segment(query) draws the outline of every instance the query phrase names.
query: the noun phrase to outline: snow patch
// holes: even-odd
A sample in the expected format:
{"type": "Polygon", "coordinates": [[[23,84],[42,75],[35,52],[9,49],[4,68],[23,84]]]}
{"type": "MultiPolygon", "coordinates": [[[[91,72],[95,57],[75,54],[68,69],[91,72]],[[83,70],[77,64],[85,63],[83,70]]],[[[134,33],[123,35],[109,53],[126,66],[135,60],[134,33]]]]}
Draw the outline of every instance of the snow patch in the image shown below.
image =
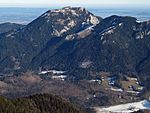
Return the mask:
{"type": "Polygon", "coordinates": [[[59,31],[55,29],[52,34],[59,37],[60,36],[64,33],[68,31],[70,29],[66,26],[64,26],[64,29],[62,29],[59,31]]]}
{"type": "Polygon", "coordinates": [[[94,109],[98,112],[95,113],[110,113],[108,112],[115,113],[130,113],[141,110],[145,109],[149,109],[150,111],[150,102],[146,100],[142,100],[144,101],[130,103],[126,104],[116,105],[117,106],[112,106],[105,108],[96,108],[94,109]]]}
{"type": "Polygon", "coordinates": [[[140,34],[136,36],[136,39],[143,39],[144,38],[143,34],[140,34]]]}
{"type": "Polygon", "coordinates": [[[127,92],[129,93],[138,94],[141,92],[133,91],[128,90],[127,92]]]}
{"type": "Polygon", "coordinates": [[[78,32],[79,33],[68,35],[66,36],[65,40],[74,40],[76,36],[76,39],[81,39],[86,37],[91,34],[92,30],[94,30],[93,26],[94,28],[94,25],[91,26],[83,30],[78,32]]]}
{"type": "Polygon", "coordinates": [[[111,87],[110,89],[113,91],[119,92],[123,92],[123,89],[119,88],[115,88],[111,87]]]}
{"type": "Polygon", "coordinates": [[[114,30],[112,29],[110,30],[108,30],[108,31],[104,33],[104,35],[111,34],[115,33],[114,32],[114,30]]]}
{"type": "Polygon", "coordinates": [[[148,31],[147,35],[150,35],[150,31],[148,31]]]}
{"type": "Polygon", "coordinates": [[[81,39],[79,38],[84,38],[90,35],[92,31],[92,29],[94,28],[90,27],[86,29],[77,33],[77,34],[79,37],[77,38],[81,39]]]}
{"type": "Polygon", "coordinates": [[[42,71],[39,73],[40,75],[49,73],[58,74],[63,74],[67,71],[62,71],[52,70],[48,70],[46,71],[42,71]]]}
{"type": "Polygon", "coordinates": [[[102,43],[102,45],[106,44],[107,42],[105,39],[102,43]]]}
{"type": "Polygon", "coordinates": [[[93,79],[88,81],[91,83],[94,83],[92,82],[100,84],[103,82],[101,80],[97,79],[93,79]]]}
{"type": "Polygon", "coordinates": [[[79,15],[74,11],[76,10],[71,10],[71,13],[76,16],[79,17],[79,15]]]}
{"type": "Polygon", "coordinates": [[[89,60],[90,61],[85,61],[81,63],[80,67],[83,68],[87,68],[91,66],[92,62],[89,60]]]}
{"type": "Polygon", "coordinates": [[[83,28],[87,25],[89,25],[89,23],[83,22],[82,23],[82,28],[83,28]]]}
{"type": "Polygon", "coordinates": [[[99,23],[99,19],[96,17],[92,15],[90,15],[90,20],[89,18],[90,22],[94,25],[97,25],[99,23]]]}
{"type": "Polygon", "coordinates": [[[72,33],[71,35],[67,35],[65,39],[65,40],[69,41],[70,40],[74,40],[75,38],[75,37],[72,33]]]}
{"type": "Polygon", "coordinates": [[[144,21],[138,20],[135,21],[138,23],[140,23],[144,21]]]}
{"type": "Polygon", "coordinates": [[[71,20],[68,24],[67,26],[71,27],[71,28],[75,26],[75,24],[76,26],[75,21],[71,20]]]}
{"type": "Polygon", "coordinates": [[[119,23],[119,26],[122,26],[123,24],[124,23],[119,23]]]}
{"type": "Polygon", "coordinates": [[[5,36],[8,37],[14,37],[12,35],[16,34],[13,32],[10,33],[5,36]]]}
{"type": "Polygon", "coordinates": [[[110,26],[112,27],[107,28],[99,33],[99,34],[103,36],[108,34],[112,34],[114,31],[116,27],[114,26],[110,26]]]}
{"type": "Polygon", "coordinates": [[[60,80],[64,81],[66,77],[67,79],[67,76],[65,75],[61,75],[59,76],[52,76],[52,79],[59,80],[60,80]]]}

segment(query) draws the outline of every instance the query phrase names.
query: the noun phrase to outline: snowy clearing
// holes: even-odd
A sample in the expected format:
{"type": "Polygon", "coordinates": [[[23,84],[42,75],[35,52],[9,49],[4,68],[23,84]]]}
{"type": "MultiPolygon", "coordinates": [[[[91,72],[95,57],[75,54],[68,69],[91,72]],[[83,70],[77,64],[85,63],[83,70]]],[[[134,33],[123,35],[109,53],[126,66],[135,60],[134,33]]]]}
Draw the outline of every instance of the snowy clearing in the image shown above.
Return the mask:
{"type": "Polygon", "coordinates": [[[113,106],[112,106],[105,108],[98,108],[98,107],[94,109],[98,112],[95,113],[130,113],[141,110],[145,109],[149,109],[150,111],[150,101],[144,100],[143,101],[130,103],[124,104],[113,106]]]}

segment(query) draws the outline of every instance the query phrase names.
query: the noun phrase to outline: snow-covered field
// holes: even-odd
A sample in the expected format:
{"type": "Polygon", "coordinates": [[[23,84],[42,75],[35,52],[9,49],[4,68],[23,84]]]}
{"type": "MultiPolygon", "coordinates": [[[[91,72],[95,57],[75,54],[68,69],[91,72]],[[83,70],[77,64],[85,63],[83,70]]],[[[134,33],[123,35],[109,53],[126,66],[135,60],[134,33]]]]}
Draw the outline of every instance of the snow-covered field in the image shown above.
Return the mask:
{"type": "Polygon", "coordinates": [[[98,107],[94,109],[98,112],[95,113],[130,113],[141,110],[145,109],[149,109],[150,111],[150,101],[144,100],[143,101],[131,103],[118,105],[114,106],[112,106],[105,108],[98,108],[98,107]]]}

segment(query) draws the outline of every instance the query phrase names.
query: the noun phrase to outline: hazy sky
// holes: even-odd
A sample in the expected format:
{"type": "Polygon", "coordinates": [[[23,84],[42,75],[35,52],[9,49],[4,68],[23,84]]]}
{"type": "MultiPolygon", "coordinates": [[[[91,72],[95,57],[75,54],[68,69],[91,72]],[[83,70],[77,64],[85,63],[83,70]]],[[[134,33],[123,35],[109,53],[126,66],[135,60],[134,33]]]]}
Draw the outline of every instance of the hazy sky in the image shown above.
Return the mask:
{"type": "Polygon", "coordinates": [[[11,6],[16,5],[20,6],[31,5],[38,6],[42,5],[41,6],[55,5],[59,6],[57,5],[102,5],[100,6],[107,5],[131,5],[135,6],[136,5],[149,5],[150,7],[150,0],[0,0],[0,6],[7,5],[13,5],[11,6]]]}

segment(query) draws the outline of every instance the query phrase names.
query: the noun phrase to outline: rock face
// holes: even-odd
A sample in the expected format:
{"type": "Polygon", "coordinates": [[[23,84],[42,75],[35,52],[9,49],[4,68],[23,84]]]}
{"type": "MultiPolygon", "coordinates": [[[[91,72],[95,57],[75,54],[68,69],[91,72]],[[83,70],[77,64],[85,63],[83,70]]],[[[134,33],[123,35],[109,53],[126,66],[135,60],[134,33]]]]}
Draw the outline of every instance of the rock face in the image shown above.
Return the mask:
{"type": "Polygon", "coordinates": [[[12,31],[4,34],[0,36],[0,69],[4,72],[8,72],[16,70],[25,70],[29,69],[36,70],[40,67],[51,69],[64,70],[69,72],[73,74],[78,71],[105,71],[123,73],[130,73],[138,75],[143,75],[148,78],[150,74],[149,68],[150,64],[150,21],[138,23],[135,18],[131,17],[110,16],[110,17],[103,19],[94,15],[83,8],[69,7],[65,7],[65,8],[53,10],[48,11],[32,22],[25,27],[16,31],[12,31]]]}

